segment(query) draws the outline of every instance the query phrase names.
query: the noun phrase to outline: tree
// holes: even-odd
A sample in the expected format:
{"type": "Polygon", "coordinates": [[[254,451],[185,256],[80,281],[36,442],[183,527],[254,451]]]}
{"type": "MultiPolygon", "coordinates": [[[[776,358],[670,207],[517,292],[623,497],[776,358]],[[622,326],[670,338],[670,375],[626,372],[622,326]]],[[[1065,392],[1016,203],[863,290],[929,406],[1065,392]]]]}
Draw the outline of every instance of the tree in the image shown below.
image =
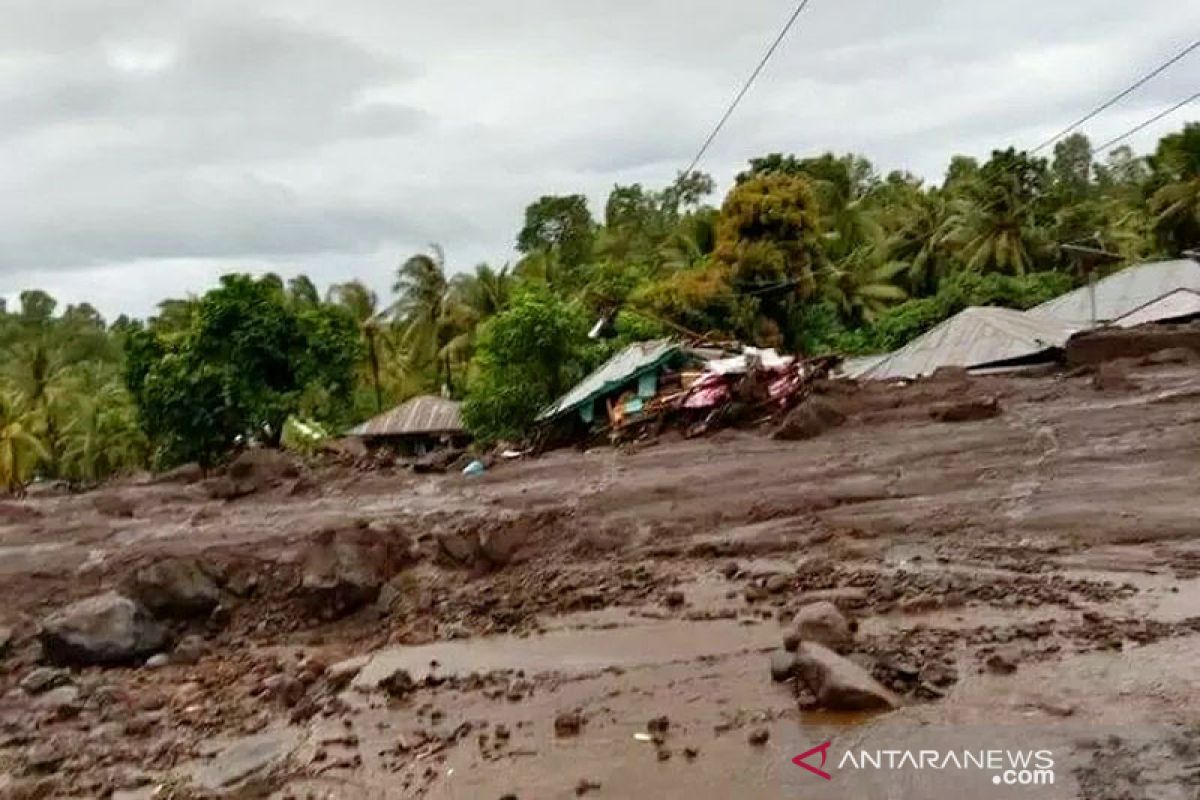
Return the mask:
{"type": "Polygon", "coordinates": [[[1053,160],[1050,167],[1051,188],[1058,204],[1063,205],[1077,203],[1087,198],[1091,191],[1093,166],[1091,141],[1082,133],[1074,133],[1055,143],[1053,160]]]}
{"type": "Polygon", "coordinates": [[[595,227],[585,196],[576,194],[563,196],[544,196],[526,208],[524,225],[517,236],[517,251],[527,255],[539,252],[554,252],[568,269],[572,270],[584,264],[590,258],[595,234],[595,227]]]}
{"type": "Polygon", "coordinates": [[[811,181],[802,175],[773,172],[749,179],[735,186],[723,203],[717,225],[713,262],[725,270],[732,290],[747,299],[747,308],[753,308],[753,322],[745,319],[737,326],[741,335],[764,345],[786,344],[790,322],[797,309],[797,302],[814,296],[817,291],[817,272],[823,258],[820,246],[820,213],[811,181]]]}
{"type": "Polygon", "coordinates": [[[455,305],[446,271],[444,253],[438,245],[431,245],[429,253],[419,253],[409,258],[399,267],[393,289],[397,299],[391,309],[399,325],[406,366],[410,374],[432,374],[436,388],[453,391],[455,366],[461,368],[466,364],[454,345],[457,338],[462,332],[463,319],[455,305]]]}
{"type": "Polygon", "coordinates": [[[1037,260],[1045,255],[1049,244],[1044,229],[1038,225],[1039,204],[1043,197],[1047,180],[1046,162],[1011,149],[996,151],[980,171],[977,183],[952,201],[952,215],[946,240],[968,269],[977,272],[997,271],[1020,275],[1033,269],[1037,260]]]}
{"type": "Polygon", "coordinates": [[[135,330],[127,337],[125,379],[138,407],[140,424],[158,448],[164,464],[195,460],[208,467],[240,436],[259,437],[275,444],[289,415],[300,413],[323,420],[338,420],[348,409],[360,347],[358,328],[352,316],[341,308],[324,303],[314,308],[293,308],[277,281],[245,275],[225,275],[219,287],[202,296],[189,330],[181,336],[157,334],[151,327],[135,330]]]}
{"type": "Polygon", "coordinates": [[[464,423],[477,439],[485,442],[524,436],[531,428],[538,413],[584,375],[590,365],[588,332],[589,320],[579,305],[564,300],[543,287],[531,286],[518,293],[508,308],[483,325],[477,347],[474,372],[463,407],[464,423]]]}
{"type": "Polygon", "coordinates": [[[1161,184],[1151,197],[1150,206],[1156,216],[1155,223],[1162,242],[1176,254],[1200,244],[1200,123],[1188,123],[1181,132],[1168,135],[1161,140],[1151,161],[1155,178],[1161,184]]]}
{"type": "Polygon", "coordinates": [[[34,432],[35,412],[16,390],[0,386],[0,482],[10,495],[23,496],[25,485],[39,461],[47,458],[49,454],[34,432]]]}

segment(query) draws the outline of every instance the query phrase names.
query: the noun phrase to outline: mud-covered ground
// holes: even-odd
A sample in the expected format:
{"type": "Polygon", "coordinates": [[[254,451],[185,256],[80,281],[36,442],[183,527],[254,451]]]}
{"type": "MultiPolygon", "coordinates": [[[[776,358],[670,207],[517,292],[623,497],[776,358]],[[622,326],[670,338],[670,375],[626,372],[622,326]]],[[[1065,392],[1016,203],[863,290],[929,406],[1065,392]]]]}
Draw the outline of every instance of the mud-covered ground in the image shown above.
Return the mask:
{"type": "Polygon", "coordinates": [[[1087,373],[953,378],[906,387],[827,387],[824,399],[847,415],[847,423],[805,441],[778,441],[755,429],[505,462],[478,478],[335,466],[282,467],[272,458],[235,477],[133,482],[78,496],[36,489],[26,501],[0,503],[0,624],[12,630],[0,668],[0,797],[544,798],[911,797],[1197,798],[1200,785],[1200,365],[1182,362],[1124,365],[1128,377],[1087,373]],[[903,700],[899,710],[870,715],[817,711],[796,681],[773,682],[768,667],[798,607],[829,599],[858,624],[848,655],[903,700]],[[79,667],[43,650],[42,626],[58,608],[111,589],[142,599],[166,562],[200,599],[188,608],[154,607],[166,640],[122,665],[79,667]],[[997,769],[857,769],[843,761],[847,751],[1048,750],[1053,759],[1053,786],[1006,786],[997,769]],[[942,403],[998,397],[998,417],[953,423],[931,418],[942,403]],[[792,757],[828,740],[828,781],[792,763],[792,757]]]}

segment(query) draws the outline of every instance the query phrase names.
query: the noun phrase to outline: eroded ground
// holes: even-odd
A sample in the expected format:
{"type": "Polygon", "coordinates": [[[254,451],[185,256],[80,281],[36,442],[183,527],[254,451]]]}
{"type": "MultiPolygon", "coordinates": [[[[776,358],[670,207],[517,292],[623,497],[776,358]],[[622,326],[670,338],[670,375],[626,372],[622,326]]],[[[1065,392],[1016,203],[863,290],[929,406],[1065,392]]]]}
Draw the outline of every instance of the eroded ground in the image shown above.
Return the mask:
{"type": "Polygon", "coordinates": [[[0,664],[0,796],[451,798],[999,797],[1196,798],[1200,782],[1200,366],[1178,363],[1129,367],[1130,383],[1099,391],[1091,374],[998,377],[830,392],[849,422],[806,442],[775,441],[756,429],[615,450],[565,451],[496,466],[479,479],[324,466],[250,487],[238,500],[212,500],[210,482],[131,484],[82,495],[35,494],[22,504],[0,504],[0,621],[14,629],[9,653],[0,664]],[[220,589],[220,608],[201,617],[164,619],[181,646],[165,665],[44,671],[37,633],[45,616],[75,599],[127,585],[131,573],[169,557],[195,560],[220,589]],[[873,716],[804,711],[792,682],[772,682],[767,664],[796,608],[824,597],[860,623],[851,655],[905,700],[901,710],[873,716]],[[857,749],[1034,747],[1054,752],[1054,787],[995,787],[991,771],[834,772],[828,783],[791,764],[792,757],[828,739],[832,756],[857,749]],[[388,545],[377,556],[387,582],[373,601],[305,581],[318,532],[342,530],[388,545]],[[933,403],[997,396],[1003,412],[995,418],[949,424],[930,419],[933,403]]]}

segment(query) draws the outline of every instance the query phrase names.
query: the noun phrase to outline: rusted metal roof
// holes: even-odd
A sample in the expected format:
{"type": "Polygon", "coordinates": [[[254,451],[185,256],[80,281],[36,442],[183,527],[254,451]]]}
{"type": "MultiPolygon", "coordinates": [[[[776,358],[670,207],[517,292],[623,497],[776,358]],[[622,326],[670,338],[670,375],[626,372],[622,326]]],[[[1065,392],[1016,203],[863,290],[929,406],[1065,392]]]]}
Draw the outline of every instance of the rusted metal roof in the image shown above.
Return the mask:
{"type": "Polygon", "coordinates": [[[361,424],[348,432],[351,436],[370,437],[439,434],[460,434],[464,432],[459,402],[432,395],[424,395],[412,398],[400,405],[361,424]]]}
{"type": "Polygon", "coordinates": [[[983,367],[1011,362],[1064,346],[1074,329],[1055,320],[1031,316],[1026,313],[1009,309],[990,307],[971,307],[950,318],[898,350],[885,356],[851,377],[874,379],[914,378],[931,374],[940,367],[983,367]]]}

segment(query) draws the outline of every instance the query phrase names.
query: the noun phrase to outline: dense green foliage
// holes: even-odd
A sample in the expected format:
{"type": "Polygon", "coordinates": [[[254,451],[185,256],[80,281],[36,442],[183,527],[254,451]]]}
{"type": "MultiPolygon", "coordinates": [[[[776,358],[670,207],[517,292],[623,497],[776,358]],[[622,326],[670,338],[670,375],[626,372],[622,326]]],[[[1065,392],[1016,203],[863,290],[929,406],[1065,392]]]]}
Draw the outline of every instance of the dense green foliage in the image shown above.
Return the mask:
{"type": "Polygon", "coordinates": [[[1049,160],[1008,148],[984,160],[953,156],[940,183],[928,184],[903,171],[881,175],[862,155],[767,155],[752,160],[719,205],[712,204],[713,180],[702,173],[686,174],[659,190],[638,184],[614,186],[597,220],[583,195],[544,196],[529,205],[515,237],[516,263],[458,271],[435,245],[399,265],[388,302],[356,280],[330,287],[324,298],[308,278],[229,276],[204,296],[164,300],[146,323],[119,319],[110,326],[86,303],[56,314],[56,301],[39,291],[24,292],[18,309],[0,314],[0,484],[16,489],[35,474],[87,483],[130,469],[191,459],[212,463],[240,436],[276,440],[290,414],[336,431],[419,392],[444,393],[464,399],[467,424],[483,440],[522,436],[543,406],[625,342],[670,334],[740,341],[809,353],[866,353],[896,348],[968,305],[994,304],[1024,309],[1126,263],[1177,255],[1200,245],[1200,122],[1163,137],[1151,155],[1138,156],[1126,147],[1095,155],[1086,137],[1076,133],[1058,142],[1049,160]],[[601,318],[616,338],[590,341],[586,331],[601,318]]]}
{"type": "Polygon", "coordinates": [[[354,371],[360,357],[359,327],[349,311],[338,306],[321,303],[307,279],[284,292],[272,275],[258,280],[245,275],[227,275],[218,287],[197,300],[185,330],[156,330],[154,324],[131,331],[126,348],[126,381],[137,403],[142,426],[153,442],[164,465],[194,460],[209,466],[241,435],[277,442],[288,417],[294,413],[320,420],[347,421],[354,385],[354,371]]]}

